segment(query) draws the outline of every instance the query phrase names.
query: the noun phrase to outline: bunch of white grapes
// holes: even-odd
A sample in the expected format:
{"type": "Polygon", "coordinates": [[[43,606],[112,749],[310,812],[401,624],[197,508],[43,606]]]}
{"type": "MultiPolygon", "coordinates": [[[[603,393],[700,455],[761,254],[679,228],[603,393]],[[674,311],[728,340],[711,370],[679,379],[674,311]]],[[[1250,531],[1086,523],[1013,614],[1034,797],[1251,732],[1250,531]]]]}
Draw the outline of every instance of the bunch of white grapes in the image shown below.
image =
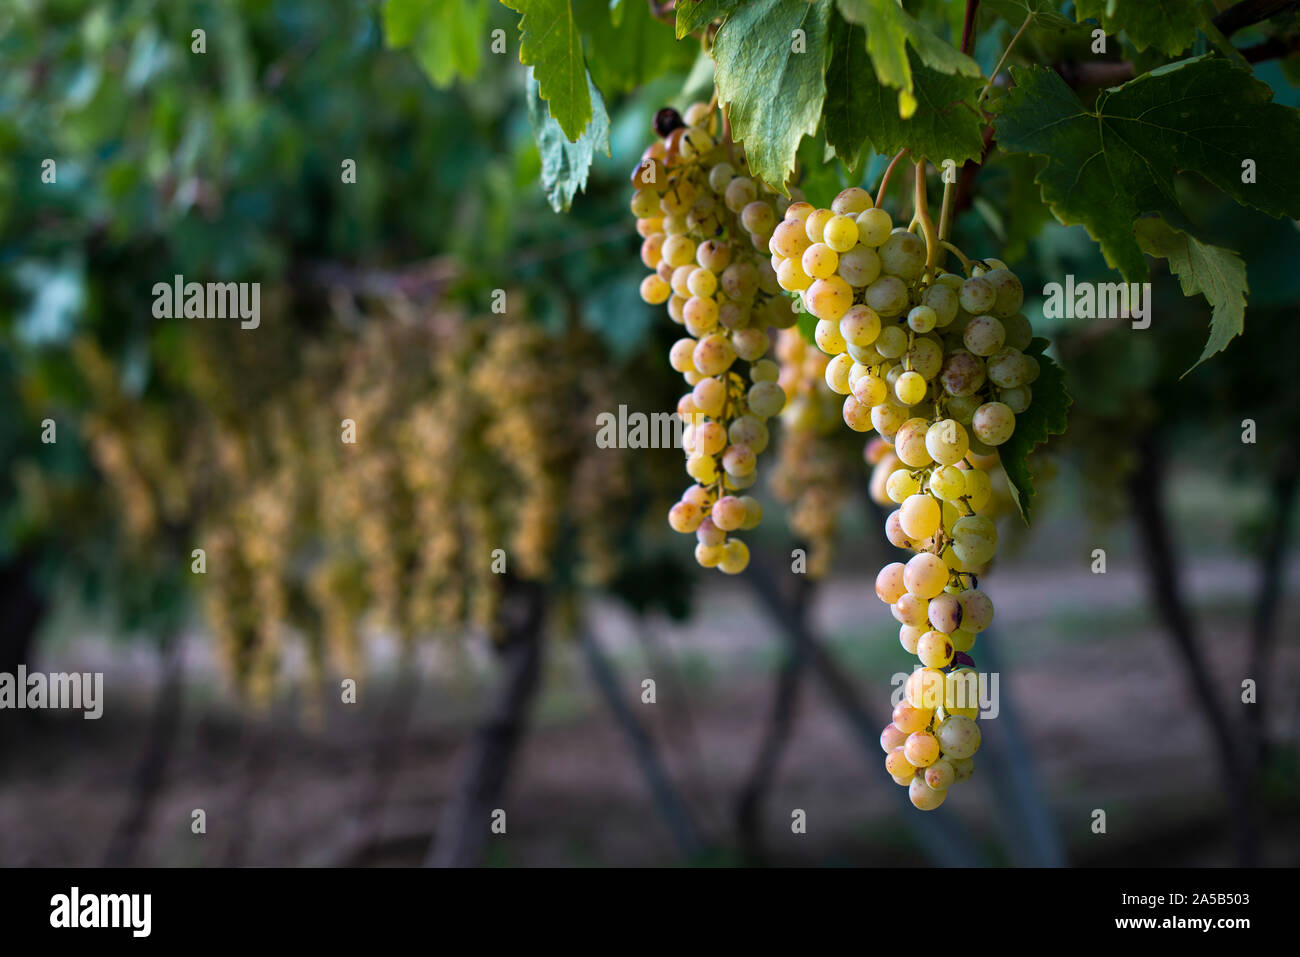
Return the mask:
{"type": "Polygon", "coordinates": [[[769,444],[768,420],[782,411],[787,395],[778,382],[778,365],[767,358],[770,327],[789,328],[796,320],[791,301],[781,294],[774,270],[764,253],[779,216],[790,202],[749,177],[742,149],[715,133],[716,113],[708,104],[696,103],[682,116],[670,108],[658,112],[654,126],[661,139],[650,146],[633,172],[631,209],[643,240],[640,258],[653,272],[644,279],[639,290],[646,303],[666,304],[668,315],[688,333],[672,345],[668,360],[692,388],[678,402],[677,413],[687,425],[682,436],[687,472],[694,481],[668,513],[672,529],[697,536],[695,555],[700,565],[736,575],[749,564],[749,548],[731,533],[756,527],[762,515],[758,500],[742,493],[756,481],[756,458],[769,444]],[[737,359],[749,364],[745,375],[736,369],[737,359]]]}
{"type": "Polygon", "coordinates": [[[875,589],[900,623],[900,642],[921,661],[881,737],[888,773],[908,788],[913,805],[927,811],[942,804],[949,784],[969,776],[978,742],[979,677],[968,653],[993,616],[992,602],[977,588],[977,577],[994,557],[997,529],[986,513],[994,493],[987,469],[997,467],[996,449],[1013,435],[1017,414],[1029,408],[1039,363],[1024,352],[1032,338],[1019,279],[998,260],[969,263],[965,277],[927,266],[927,243],[906,228],[895,228],[888,212],[873,205],[867,191],[852,187],[839,193],[829,210],[798,202],[790,204],[768,243],[779,284],[797,296],[799,307],[816,318],[815,341],[828,356],[825,383],[843,398],[842,418],[856,432],[876,431],[882,439],[868,448],[874,496],[898,505],[886,520],[886,536],[894,546],[917,553],[905,564],[897,561],[880,570],[875,589]]]}

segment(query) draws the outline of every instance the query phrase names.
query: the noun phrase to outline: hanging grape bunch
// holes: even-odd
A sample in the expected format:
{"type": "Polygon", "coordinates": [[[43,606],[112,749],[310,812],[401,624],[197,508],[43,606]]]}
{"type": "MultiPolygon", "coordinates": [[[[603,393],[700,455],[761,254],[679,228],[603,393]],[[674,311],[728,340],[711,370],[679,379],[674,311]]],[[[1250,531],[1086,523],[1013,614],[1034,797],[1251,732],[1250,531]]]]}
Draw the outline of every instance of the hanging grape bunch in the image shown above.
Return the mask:
{"type": "Polygon", "coordinates": [[[908,562],[888,564],[877,577],[876,590],[900,624],[900,643],[921,661],[881,737],[888,771],[923,811],[943,804],[949,784],[969,776],[981,736],[977,724],[980,681],[970,654],[978,633],[990,625],[994,608],[977,583],[996,551],[997,528],[984,511],[993,496],[987,468],[997,468],[996,448],[1011,438],[1018,414],[1028,409],[1039,364],[1023,351],[1031,341],[1030,323],[1020,311],[1024,293],[1019,279],[999,260],[971,261],[935,229],[925,202],[925,163],[916,164],[914,213],[909,227],[897,226],[881,204],[888,184],[887,170],[876,202],[861,188],[844,189],[827,210],[792,202],[770,238],[771,261],[781,287],[796,295],[799,309],[816,318],[814,339],[826,355],[825,383],[843,398],[842,419],[856,432],[875,430],[884,441],[868,448],[868,461],[874,463],[873,487],[898,507],[886,519],[885,535],[894,546],[916,552],[908,562]],[[941,265],[949,250],[959,258],[965,275],[948,272],[941,265]]]}
{"type": "Polygon", "coordinates": [[[696,103],[682,116],[669,107],[655,115],[655,130],[661,139],[650,146],[633,172],[631,208],[643,239],[641,258],[654,271],[641,282],[641,297],[650,304],[666,304],[670,318],[688,333],[671,347],[668,361],[692,388],[678,402],[677,413],[687,425],[682,434],[687,474],[695,481],[668,513],[669,525],[678,532],[697,535],[695,554],[699,564],[736,575],[749,564],[748,547],[731,533],[756,527],[762,511],[754,496],[739,494],[756,482],[756,458],[769,444],[767,420],[780,413],[786,402],[776,363],[764,358],[769,346],[768,327],[789,328],[795,321],[791,301],[781,295],[776,273],[765,255],[772,232],[790,202],[749,176],[743,150],[731,141],[725,127],[715,136],[718,116],[713,104],[696,103]],[[747,376],[736,370],[737,359],[748,363],[747,376]]]}

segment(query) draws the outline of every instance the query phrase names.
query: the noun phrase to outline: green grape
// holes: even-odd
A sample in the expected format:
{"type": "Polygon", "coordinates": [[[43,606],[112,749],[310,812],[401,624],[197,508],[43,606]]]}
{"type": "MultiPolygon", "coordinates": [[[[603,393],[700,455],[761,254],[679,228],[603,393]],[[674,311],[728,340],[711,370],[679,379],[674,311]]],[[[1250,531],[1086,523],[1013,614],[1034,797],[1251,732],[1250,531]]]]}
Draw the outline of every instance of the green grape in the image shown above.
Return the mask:
{"type": "Polygon", "coordinates": [[[924,272],[926,260],[926,248],[924,242],[916,236],[906,231],[893,231],[881,246],[879,252],[883,271],[887,274],[909,280],[919,279],[924,272]]]}
{"type": "Polygon", "coordinates": [[[922,303],[935,312],[936,320],[936,327],[943,328],[950,325],[957,315],[959,304],[958,295],[952,287],[941,283],[938,283],[927,288],[922,295],[922,303]]]}
{"type": "Polygon", "coordinates": [[[1017,349],[1022,351],[1028,348],[1033,336],[1031,323],[1022,313],[1006,317],[999,317],[1003,323],[1005,335],[1005,346],[1017,349]]]}
{"type": "Polygon", "coordinates": [[[842,408],[842,416],[846,424],[856,432],[865,432],[873,428],[875,409],[862,404],[854,395],[847,395],[842,408]]]}
{"type": "Polygon", "coordinates": [[[691,296],[706,298],[711,297],[715,294],[718,284],[717,276],[708,268],[700,266],[691,270],[686,281],[688,291],[691,296]]]}
{"type": "Polygon", "coordinates": [[[665,240],[661,249],[662,260],[673,268],[688,265],[695,261],[696,251],[696,243],[685,235],[670,235],[665,240]]]}
{"type": "Polygon", "coordinates": [[[811,244],[804,231],[802,223],[796,220],[786,220],[775,226],[770,244],[773,252],[786,259],[795,259],[801,257],[803,253],[811,244]]]}
{"type": "Polygon", "coordinates": [[[825,372],[825,380],[829,388],[834,392],[840,395],[846,395],[850,393],[849,377],[850,371],[854,364],[852,358],[846,353],[840,353],[830,360],[827,364],[825,372]]]}
{"type": "Polygon", "coordinates": [[[929,631],[922,635],[918,642],[916,653],[924,666],[939,668],[946,667],[952,660],[955,649],[947,634],[939,631],[929,631]]]}
{"type": "Polygon", "coordinates": [[[763,419],[770,418],[780,413],[786,402],[786,396],[783,388],[777,382],[760,382],[752,385],[747,394],[747,403],[750,410],[753,414],[763,419]]]}
{"type": "MultiPolygon", "coordinates": [[[[837,323],[853,304],[853,295],[851,287],[839,276],[832,275],[828,278],[818,279],[811,283],[806,292],[804,298],[808,311],[819,319],[837,323]]],[[[835,334],[838,338],[838,327],[835,334]]]]}
{"type": "Polygon", "coordinates": [[[920,468],[930,465],[932,460],[929,454],[926,441],[929,423],[925,418],[911,417],[898,430],[894,439],[895,451],[902,463],[913,468],[920,468]]]}
{"type": "Polygon", "coordinates": [[[969,779],[973,773],[973,762],[970,758],[961,759],[949,757],[945,759],[953,766],[954,776],[954,782],[960,782],[969,779]]]}
{"type": "MultiPolygon", "coordinates": [[[[818,320],[814,333],[814,338],[821,351],[832,356],[837,356],[845,352],[846,344],[840,333],[838,323],[829,319],[823,318],[818,320]]],[[[839,394],[847,394],[847,390],[839,394]]],[[[847,366],[844,371],[847,376],[847,366]]]]}
{"type": "Polygon", "coordinates": [[[640,286],[640,295],[643,301],[652,305],[662,304],[667,301],[672,291],[670,285],[657,275],[652,273],[643,279],[640,286]]]}
{"type": "Polygon", "coordinates": [[[834,213],[846,216],[855,216],[872,206],[872,196],[865,190],[858,187],[850,187],[841,191],[832,202],[831,207],[834,213]]]}
{"type": "Polygon", "coordinates": [[[918,768],[925,768],[932,764],[940,757],[940,745],[935,736],[926,731],[922,730],[913,732],[909,735],[904,746],[904,752],[907,762],[918,768]]]}
{"type": "Polygon", "coordinates": [[[852,390],[853,394],[861,403],[869,408],[879,405],[885,400],[887,393],[887,386],[885,380],[868,372],[853,383],[852,390]]]}
{"type": "Polygon", "coordinates": [[[989,446],[995,447],[1006,442],[1014,432],[1015,424],[1015,415],[1007,405],[1001,402],[994,401],[985,403],[976,409],[972,419],[972,431],[979,440],[989,446]]]}
{"type": "MultiPolygon", "coordinates": [[[[716,333],[699,340],[693,351],[692,360],[696,370],[707,376],[716,376],[726,371],[735,360],[736,354],[730,340],[724,334],[716,333]]],[[[698,300],[711,303],[711,300],[698,300]]],[[[690,300],[686,307],[690,308],[690,300]]]]}
{"type": "Polygon", "coordinates": [[[757,190],[753,181],[747,177],[737,176],[728,183],[724,191],[724,201],[727,208],[734,213],[739,214],[746,206],[757,198],[757,190]]]}
{"type": "Polygon", "coordinates": [[[920,487],[919,481],[906,469],[900,469],[891,473],[886,483],[886,493],[889,500],[899,505],[910,496],[917,493],[920,487]]]}
{"type": "Polygon", "coordinates": [[[923,634],[928,630],[923,626],[900,625],[899,632],[899,639],[901,645],[908,654],[916,654],[918,641],[923,634]]]}
{"type": "Polygon", "coordinates": [[[921,668],[910,675],[905,685],[906,701],[914,707],[935,710],[943,705],[945,676],[942,671],[931,668],[921,668]]]}
{"type": "Polygon", "coordinates": [[[894,325],[888,325],[881,330],[874,344],[877,352],[884,358],[895,359],[903,355],[908,347],[907,334],[901,327],[894,325]]]}
{"type": "Polygon", "coordinates": [[[856,221],[859,232],[859,241],[868,247],[878,247],[884,244],[891,234],[893,227],[892,219],[887,211],[877,208],[868,208],[858,215],[856,221]]]}
{"type": "Polygon", "coordinates": [[[920,626],[928,620],[928,601],[910,593],[905,593],[890,606],[892,613],[897,621],[901,624],[920,626]]]}
{"type": "MultiPolygon", "coordinates": [[[[903,424],[908,420],[909,416],[907,409],[898,405],[887,396],[884,400],[873,406],[868,406],[858,403],[863,409],[870,408],[870,418],[869,427],[874,427],[879,434],[887,439],[892,439],[903,424]]],[[[865,427],[856,431],[866,431],[865,427]]]]}
{"type": "Polygon", "coordinates": [[[839,325],[840,334],[846,343],[863,347],[869,346],[876,341],[881,331],[880,318],[872,310],[864,305],[859,304],[852,307],[841,317],[839,325]]]}
{"type": "Polygon", "coordinates": [[[779,367],[776,362],[769,359],[763,359],[752,364],[750,368],[750,377],[752,382],[777,381],[779,377],[779,367]]]}
{"type": "Polygon", "coordinates": [[[959,293],[959,302],[962,309],[974,316],[983,316],[991,310],[996,300],[996,292],[992,284],[986,278],[973,278],[963,281],[959,293]]]}
{"type": "Polygon", "coordinates": [[[795,259],[787,259],[782,261],[777,269],[778,282],[781,288],[791,292],[797,292],[808,288],[813,281],[804,270],[799,260],[795,259]]]}
{"type": "Polygon", "coordinates": [[[724,470],[730,478],[742,478],[755,472],[756,464],[756,456],[752,449],[743,445],[729,445],[723,453],[722,462],[724,470]]]}
{"type": "Polygon", "coordinates": [[[762,516],[762,509],[761,504],[758,499],[752,496],[747,495],[741,497],[740,500],[745,507],[745,518],[740,527],[743,530],[751,530],[760,524],[762,516]]]}
{"type": "Polygon", "coordinates": [[[731,443],[748,446],[757,454],[762,452],[767,446],[769,439],[769,431],[765,422],[754,415],[742,415],[733,420],[728,429],[728,438],[731,443]]]}
{"type": "MultiPolygon", "coordinates": [[[[938,556],[927,552],[921,552],[910,559],[903,568],[903,580],[907,593],[921,599],[934,599],[942,594],[949,577],[947,566],[938,556]]],[[[912,496],[916,500],[925,499],[935,503],[928,495],[912,496]]],[[[902,517],[903,530],[907,532],[906,513],[902,517]]],[[[923,622],[910,621],[905,623],[919,625],[923,622]]],[[[929,535],[911,536],[917,538],[925,538],[929,535]]],[[[926,621],[929,616],[928,607],[926,621]]]]}
{"type": "Polygon", "coordinates": [[[943,804],[947,794],[947,790],[937,790],[929,786],[923,777],[917,775],[909,783],[909,798],[914,807],[920,810],[927,811],[936,809],[943,804]]]}
{"type": "Polygon", "coordinates": [[[882,731],[880,737],[880,742],[883,752],[888,753],[896,748],[901,748],[905,742],[907,734],[890,722],[882,731]]]}
{"type": "Polygon", "coordinates": [[[1032,391],[1028,385],[1000,390],[999,396],[1001,401],[1015,414],[1020,414],[1027,410],[1032,400],[1032,391]]]}
{"type": "Polygon", "coordinates": [[[946,791],[955,780],[955,772],[950,759],[940,759],[925,769],[924,779],[927,786],[936,791],[946,791]]]}
{"type": "MultiPolygon", "coordinates": [[[[908,306],[908,291],[903,281],[895,275],[882,275],[867,286],[864,295],[865,303],[883,317],[892,317],[900,315],[908,306]]],[[[900,349],[898,355],[904,350],[900,349]]]]}
{"type": "Polygon", "coordinates": [[[746,205],[741,212],[741,221],[744,228],[752,234],[759,236],[767,236],[772,233],[776,224],[773,209],[768,203],[757,200],[746,205]]]}
{"type": "Polygon", "coordinates": [[[727,444],[727,432],[720,423],[713,422],[704,422],[694,428],[694,441],[696,449],[703,454],[713,456],[721,452],[727,444]]]}
{"type": "Polygon", "coordinates": [[[937,742],[943,753],[950,758],[969,758],[977,751],[980,744],[981,735],[976,721],[962,715],[952,715],[940,722],[936,729],[937,742]]]}
{"type": "Polygon", "coordinates": [[[723,547],[723,554],[718,564],[719,569],[726,574],[738,574],[746,568],[749,562],[749,551],[747,546],[741,541],[737,539],[730,539],[723,547]]]}
{"type": "Polygon", "coordinates": [[[901,527],[899,510],[895,509],[886,517],[885,530],[886,537],[890,544],[897,548],[909,549],[913,547],[913,542],[906,536],[901,527]]]}
{"type": "MultiPolygon", "coordinates": [[[[960,600],[955,594],[942,593],[932,598],[928,610],[928,620],[932,627],[937,631],[951,636],[960,626],[962,619],[962,606],[960,600]]],[[[945,583],[946,581],[946,564],[945,566],[945,583]]]]}
{"type": "Polygon", "coordinates": [[[709,170],[708,181],[710,188],[716,193],[722,194],[735,175],[735,171],[731,164],[724,161],[715,165],[709,170]]]}
{"type": "Polygon", "coordinates": [[[882,602],[891,605],[899,600],[907,591],[904,581],[904,565],[899,562],[894,562],[883,567],[877,575],[875,586],[876,593],[882,602]]]}
{"type": "Polygon", "coordinates": [[[830,210],[817,208],[812,210],[804,220],[805,232],[810,242],[819,243],[823,241],[825,225],[836,215],[830,210]]]}
{"type": "Polygon", "coordinates": [[[908,325],[914,332],[922,334],[932,331],[937,325],[937,313],[930,306],[920,305],[911,309],[908,314],[907,321],[908,325]]]}
{"type": "Polygon", "coordinates": [[[854,218],[848,215],[834,215],[826,223],[823,230],[823,241],[829,248],[837,253],[844,253],[854,248],[859,238],[859,230],[854,218]]]}
{"type": "Polygon", "coordinates": [[[736,357],[749,362],[760,359],[767,351],[769,344],[768,333],[764,330],[753,328],[746,328],[732,332],[731,341],[736,357]]]}
{"type": "Polygon", "coordinates": [[[928,728],[934,716],[934,710],[930,708],[919,708],[905,701],[895,706],[892,715],[892,724],[906,735],[922,731],[928,728]]]}
{"type": "Polygon", "coordinates": [[[994,317],[986,315],[973,317],[963,332],[963,342],[968,350],[977,356],[988,357],[999,351],[1004,345],[1005,331],[1001,321],[994,317]]]}
{"type": "Polygon", "coordinates": [[[725,294],[732,300],[739,302],[748,302],[752,300],[757,292],[759,277],[758,269],[751,262],[733,262],[722,271],[720,278],[720,283],[725,294]]]}
{"type": "Polygon", "coordinates": [[[962,667],[949,672],[945,677],[945,714],[963,716],[973,720],[978,716],[980,697],[980,675],[971,667],[962,667]]]}
{"type": "Polygon", "coordinates": [[[725,552],[725,546],[720,544],[711,546],[707,546],[698,542],[695,548],[695,556],[699,565],[706,568],[716,567],[723,559],[725,552]]]}
{"type": "Polygon", "coordinates": [[[986,274],[983,278],[995,292],[995,302],[986,309],[995,316],[1003,319],[1016,315],[1022,307],[1024,300],[1023,286],[1018,278],[1008,269],[1004,267],[994,269],[986,274]]]}
{"type": "Polygon", "coordinates": [[[986,376],[985,362],[981,358],[970,352],[962,350],[951,353],[944,361],[940,375],[940,381],[947,394],[956,397],[972,396],[983,386],[986,376]]]}
{"type": "Polygon", "coordinates": [[[879,278],[881,271],[880,259],[875,250],[867,246],[859,245],[839,254],[838,269],[840,276],[853,287],[860,288],[868,286],[879,278]]]}
{"type": "Polygon", "coordinates": [[[897,778],[906,775],[910,776],[915,773],[915,768],[907,759],[904,747],[898,747],[891,750],[887,755],[885,761],[885,766],[888,773],[897,778]]]}
{"type": "Polygon", "coordinates": [[[928,487],[930,492],[944,502],[953,502],[965,494],[966,487],[965,474],[962,470],[952,465],[944,465],[937,469],[931,474],[928,487]]]}
{"type": "Polygon", "coordinates": [[[953,419],[949,418],[936,422],[929,427],[925,435],[925,444],[928,455],[936,462],[944,466],[951,466],[963,459],[969,448],[968,436],[963,426],[953,419]]]}
{"type": "Polygon", "coordinates": [[[963,470],[965,485],[965,495],[972,510],[979,512],[988,504],[992,495],[992,485],[987,473],[978,469],[963,470]]]}
{"type": "Polygon", "coordinates": [[[910,406],[921,402],[925,397],[927,390],[927,384],[925,379],[919,372],[909,371],[901,374],[895,384],[895,394],[900,403],[910,406]]]}
{"type": "Polygon", "coordinates": [[[963,613],[962,618],[962,629],[973,634],[981,632],[990,626],[993,620],[994,611],[992,602],[983,591],[972,589],[960,593],[958,597],[962,604],[963,613]]]}
{"type": "Polygon", "coordinates": [[[720,416],[726,400],[726,386],[720,378],[709,377],[702,380],[695,385],[691,394],[695,410],[704,415],[713,418],[720,416]]]}
{"type": "Polygon", "coordinates": [[[801,263],[804,273],[815,279],[826,279],[835,273],[838,265],[838,254],[826,244],[817,241],[804,250],[801,259],[801,263]]]}
{"type": "Polygon", "coordinates": [[[949,635],[957,652],[969,653],[976,643],[976,635],[959,627],[949,635]]]}
{"type": "Polygon", "coordinates": [[[903,357],[903,362],[927,380],[933,379],[941,371],[943,360],[943,350],[940,344],[932,338],[925,336],[917,336],[903,357]]]}
{"type": "Polygon", "coordinates": [[[1005,347],[986,361],[988,379],[1000,389],[1015,388],[1026,384],[1030,371],[1028,363],[1022,353],[1018,350],[1005,347]]]}
{"type": "Polygon", "coordinates": [[[669,511],[668,521],[673,530],[684,534],[696,531],[701,523],[703,516],[700,508],[692,502],[678,501],[669,511]]]}

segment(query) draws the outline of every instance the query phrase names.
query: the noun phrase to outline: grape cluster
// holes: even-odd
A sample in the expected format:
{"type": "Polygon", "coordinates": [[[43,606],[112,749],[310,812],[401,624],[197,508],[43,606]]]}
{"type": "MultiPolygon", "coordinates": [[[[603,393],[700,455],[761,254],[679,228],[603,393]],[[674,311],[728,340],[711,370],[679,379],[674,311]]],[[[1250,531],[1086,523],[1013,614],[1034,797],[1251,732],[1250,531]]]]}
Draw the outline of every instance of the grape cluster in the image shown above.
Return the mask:
{"type": "Polygon", "coordinates": [[[906,228],[896,228],[888,211],[873,205],[867,191],[852,187],[838,194],[829,210],[798,202],[790,205],[768,244],[780,286],[798,297],[799,309],[816,317],[815,341],[827,356],[825,383],[843,398],[842,418],[853,431],[879,433],[867,448],[873,498],[896,505],[884,527],[890,544],[915,553],[906,563],[894,562],[880,571],[875,590],[900,623],[900,644],[921,660],[905,686],[905,696],[881,736],[888,773],[908,788],[913,805],[927,811],[942,804],[949,785],[970,775],[979,740],[980,677],[969,654],[979,633],[991,624],[994,607],[977,582],[996,551],[997,531],[988,511],[995,502],[990,470],[998,467],[996,448],[1011,438],[1018,414],[1028,409],[1039,363],[1024,352],[1032,338],[1019,279],[1000,261],[963,262],[966,277],[937,268],[937,238],[922,239],[906,228]]]}
{"type": "Polygon", "coordinates": [[[716,130],[717,113],[710,104],[696,103],[682,116],[669,107],[655,115],[655,130],[661,138],[648,148],[631,176],[634,191],[630,206],[643,240],[640,258],[653,272],[644,279],[639,290],[646,303],[666,304],[668,315],[688,333],[672,345],[668,360],[692,388],[678,402],[677,413],[687,424],[682,436],[687,472],[694,481],[669,512],[668,523],[677,532],[697,535],[696,558],[700,565],[736,575],[749,564],[748,547],[731,533],[756,527],[762,510],[754,496],[738,495],[756,481],[756,458],[769,444],[767,420],[781,412],[786,402],[776,363],[764,358],[769,348],[769,327],[789,328],[797,319],[764,253],[779,216],[790,202],[749,176],[742,149],[716,130]],[[747,376],[735,371],[736,360],[748,362],[747,376]]]}

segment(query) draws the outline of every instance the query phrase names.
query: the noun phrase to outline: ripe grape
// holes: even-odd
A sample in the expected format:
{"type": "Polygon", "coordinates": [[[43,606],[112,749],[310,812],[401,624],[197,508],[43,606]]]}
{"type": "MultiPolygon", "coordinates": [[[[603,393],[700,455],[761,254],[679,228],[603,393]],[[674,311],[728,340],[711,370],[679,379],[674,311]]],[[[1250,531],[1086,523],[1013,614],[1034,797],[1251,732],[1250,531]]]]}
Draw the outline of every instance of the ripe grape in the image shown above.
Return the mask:
{"type": "Polygon", "coordinates": [[[980,744],[981,734],[975,721],[963,715],[953,715],[944,719],[937,727],[935,736],[940,747],[946,756],[958,758],[969,758],[977,751],[980,744]]]}

